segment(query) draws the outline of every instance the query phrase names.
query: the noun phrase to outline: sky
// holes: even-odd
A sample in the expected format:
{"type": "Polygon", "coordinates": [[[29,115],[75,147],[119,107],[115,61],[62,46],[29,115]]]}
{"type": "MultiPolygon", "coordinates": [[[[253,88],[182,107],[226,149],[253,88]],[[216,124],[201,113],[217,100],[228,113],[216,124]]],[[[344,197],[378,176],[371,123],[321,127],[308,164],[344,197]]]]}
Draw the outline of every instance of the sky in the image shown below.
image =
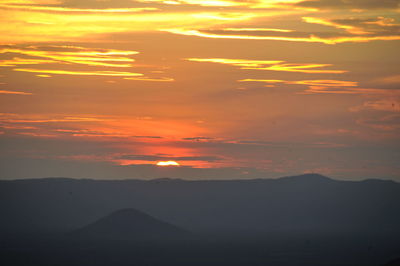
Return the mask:
{"type": "Polygon", "coordinates": [[[146,179],[167,177],[190,179],[227,179],[270,178],[307,173],[317,173],[343,180],[360,180],[370,178],[400,180],[400,0],[61,0],[0,0],[0,179],[52,177],[65,177],[109,179],[136,178],[146,179]]]}

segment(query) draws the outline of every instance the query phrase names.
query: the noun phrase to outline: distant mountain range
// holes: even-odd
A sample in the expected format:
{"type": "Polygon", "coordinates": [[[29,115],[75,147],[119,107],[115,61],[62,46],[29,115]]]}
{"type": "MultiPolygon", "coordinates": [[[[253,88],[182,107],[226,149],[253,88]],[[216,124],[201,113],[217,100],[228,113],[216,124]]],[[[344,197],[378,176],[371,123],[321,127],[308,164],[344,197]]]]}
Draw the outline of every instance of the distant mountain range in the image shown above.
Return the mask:
{"type": "Polygon", "coordinates": [[[400,234],[400,184],[392,181],[375,180],[357,181],[339,181],[315,174],[304,175],[275,179],[186,181],[177,179],[135,180],[100,180],[55,178],[0,181],[0,236],[51,234],[62,234],[77,230],[85,230],[86,234],[94,234],[101,231],[103,235],[121,235],[126,234],[139,235],[144,227],[130,227],[123,233],[114,231],[120,228],[107,228],[110,223],[120,224],[123,228],[126,221],[148,226],[144,231],[153,231],[152,226],[163,228],[164,232],[185,229],[192,232],[206,233],[254,235],[284,233],[331,234],[400,234]],[[143,211],[151,216],[131,209],[143,211]],[[116,211],[120,211],[104,218],[100,219],[116,211]]]}

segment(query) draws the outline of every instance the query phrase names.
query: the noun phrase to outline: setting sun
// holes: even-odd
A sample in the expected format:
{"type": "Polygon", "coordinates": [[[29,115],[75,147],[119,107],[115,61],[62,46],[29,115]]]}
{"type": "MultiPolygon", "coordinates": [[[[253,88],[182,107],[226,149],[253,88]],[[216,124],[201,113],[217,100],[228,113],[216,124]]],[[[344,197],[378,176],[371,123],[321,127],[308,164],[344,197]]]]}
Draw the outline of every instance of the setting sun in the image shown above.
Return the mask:
{"type": "Polygon", "coordinates": [[[179,166],[180,164],[175,161],[160,161],[155,165],[160,166],[179,166]]]}

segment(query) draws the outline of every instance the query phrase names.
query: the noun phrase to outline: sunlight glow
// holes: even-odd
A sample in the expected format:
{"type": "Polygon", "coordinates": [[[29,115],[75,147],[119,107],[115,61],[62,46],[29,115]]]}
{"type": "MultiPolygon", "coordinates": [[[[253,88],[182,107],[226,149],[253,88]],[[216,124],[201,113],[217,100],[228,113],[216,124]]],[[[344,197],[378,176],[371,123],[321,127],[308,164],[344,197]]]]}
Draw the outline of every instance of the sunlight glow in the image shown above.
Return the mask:
{"type": "Polygon", "coordinates": [[[160,161],[155,165],[160,166],[179,166],[180,164],[175,161],[160,161]]]}

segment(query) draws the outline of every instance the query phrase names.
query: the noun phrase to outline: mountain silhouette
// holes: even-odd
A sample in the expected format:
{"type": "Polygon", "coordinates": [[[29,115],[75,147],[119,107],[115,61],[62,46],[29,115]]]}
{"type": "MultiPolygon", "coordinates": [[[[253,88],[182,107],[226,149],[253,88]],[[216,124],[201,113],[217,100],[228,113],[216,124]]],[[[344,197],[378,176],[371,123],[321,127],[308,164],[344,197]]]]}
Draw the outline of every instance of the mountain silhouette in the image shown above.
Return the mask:
{"type": "Polygon", "coordinates": [[[178,227],[155,218],[141,211],[131,208],[126,208],[114,212],[92,223],[72,232],[72,236],[76,238],[83,239],[110,240],[128,240],[132,241],[153,240],[175,240],[180,239],[189,235],[188,232],[178,227]]]}
{"type": "MultiPolygon", "coordinates": [[[[384,265],[400,255],[398,240],[400,236],[400,183],[382,180],[347,181],[335,180],[315,173],[297,176],[273,179],[231,180],[189,180],[171,179],[137,180],[102,180],[55,178],[0,181],[0,260],[4,265],[27,266],[35,265],[116,266],[146,265],[161,266],[209,265],[214,266],[270,265],[279,266],[321,266],[355,265],[370,266],[384,265]]],[[[396,265],[397,259],[386,265],[396,265]]]]}
{"type": "Polygon", "coordinates": [[[307,182],[313,183],[314,182],[333,182],[334,180],[330,178],[319,174],[313,173],[311,174],[306,174],[295,176],[290,176],[279,178],[278,180],[284,181],[307,182]]]}
{"type": "MultiPolygon", "coordinates": [[[[3,216],[0,220],[0,237],[5,236],[36,234],[62,234],[84,227],[106,214],[125,208],[139,209],[173,225],[196,232],[239,234],[268,234],[297,232],[308,234],[377,234],[394,235],[400,234],[400,183],[384,180],[345,181],[332,179],[318,174],[306,174],[298,176],[269,179],[234,180],[197,180],[165,179],[143,180],[101,180],[58,178],[34,179],[7,181],[0,181],[0,212],[3,216]]],[[[108,218],[118,220],[123,213],[108,218]]]]}

